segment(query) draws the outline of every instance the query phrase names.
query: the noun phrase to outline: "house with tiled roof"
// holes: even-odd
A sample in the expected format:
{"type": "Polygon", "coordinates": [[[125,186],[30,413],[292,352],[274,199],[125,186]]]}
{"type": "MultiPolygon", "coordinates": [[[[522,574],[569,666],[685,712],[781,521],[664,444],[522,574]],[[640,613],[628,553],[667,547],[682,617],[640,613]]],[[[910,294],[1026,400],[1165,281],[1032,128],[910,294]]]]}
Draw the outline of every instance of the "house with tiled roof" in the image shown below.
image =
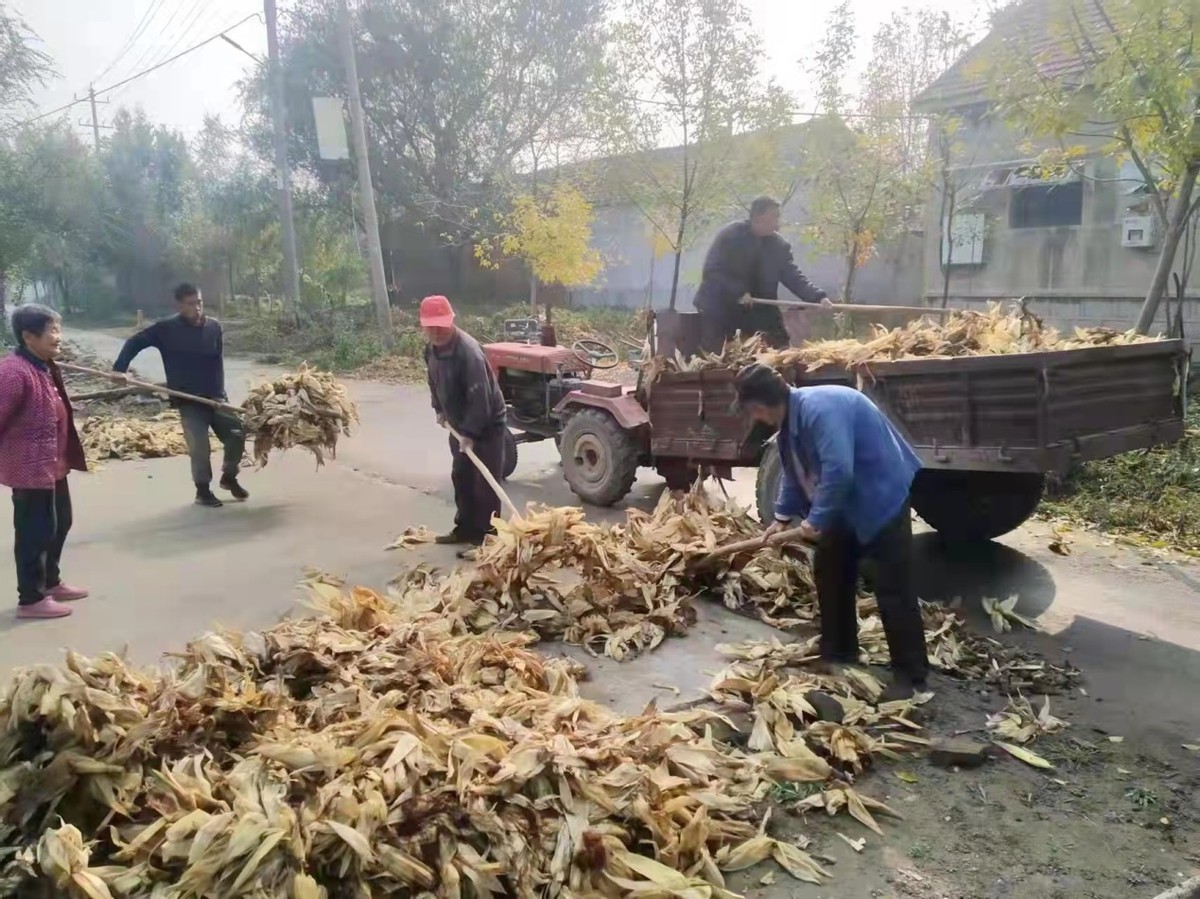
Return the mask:
{"type": "MultiPolygon", "coordinates": [[[[1083,35],[1099,52],[1113,40],[1104,5],[1115,0],[1023,0],[997,14],[989,33],[914,101],[914,112],[957,121],[950,160],[952,192],[935,189],[926,206],[925,298],[941,298],[948,277],[950,305],[969,307],[1000,299],[1027,297],[1031,309],[1058,327],[1105,325],[1129,329],[1135,322],[1157,263],[1161,233],[1137,168],[1104,155],[1104,128],[1086,129],[1092,136],[1070,138],[1085,151],[1069,171],[1048,172],[1037,165],[1040,152],[1057,146],[1050,136],[1018,134],[1000,117],[993,102],[997,60],[1018,52],[1035,62],[1040,77],[1080,88],[1086,97],[1088,67],[1065,34],[1083,35]]],[[[1159,329],[1165,324],[1165,308],[1160,313],[1159,329]]]]}

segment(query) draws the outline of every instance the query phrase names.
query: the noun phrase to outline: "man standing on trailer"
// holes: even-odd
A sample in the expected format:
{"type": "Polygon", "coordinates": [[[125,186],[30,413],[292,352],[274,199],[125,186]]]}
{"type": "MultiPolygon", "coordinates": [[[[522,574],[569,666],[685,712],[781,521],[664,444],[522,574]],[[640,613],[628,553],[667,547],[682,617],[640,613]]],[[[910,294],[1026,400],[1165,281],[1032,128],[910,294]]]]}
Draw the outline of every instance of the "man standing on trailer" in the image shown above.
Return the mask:
{"type": "Polygon", "coordinates": [[[892,663],[893,681],[880,700],[906,699],[926,690],[928,664],[923,624],[912,573],[912,528],[909,498],[912,481],[922,464],[911,447],[868,397],[853,388],[832,384],[791,389],[779,373],[764,364],[743,367],[736,378],[737,406],[756,420],[777,428],[782,477],[774,519],[766,529],[767,537],[799,522],[800,539],[815,546],[813,571],[821,619],[820,657],[829,666],[857,664],[859,657],[857,602],[860,558],[869,557],[876,562],[875,593],[892,663]]]}
{"type": "Polygon", "coordinates": [[[727,341],[740,331],[744,338],[759,332],[773,347],[785,347],[790,343],[780,309],[772,306],[742,304],[745,295],[766,299],[777,299],[779,283],[783,284],[802,301],[829,304],[826,293],[813,285],[795,264],[791,247],[778,233],[781,222],[781,204],[765,195],[752,202],[748,219],[728,225],[718,233],[707,254],[703,268],[702,281],[694,299],[694,306],[700,314],[701,345],[706,352],[719,353],[727,341]]]}
{"type": "MultiPolygon", "coordinates": [[[[223,334],[219,322],[206,316],[201,291],[194,284],[182,283],[174,291],[176,314],[137,333],[126,342],[114,365],[115,372],[126,373],[136,356],[145,349],[154,348],[161,354],[168,388],[202,398],[223,402],[227,399],[224,383],[223,334]]],[[[170,404],[178,409],[190,458],[196,505],[219,509],[224,503],[211,491],[212,471],[209,432],[213,432],[224,447],[222,473],[219,486],[238,501],[246,501],[250,495],[238,482],[238,472],[245,448],[246,439],[242,423],[234,414],[203,404],[172,398],[170,404]]]]}
{"type": "Polygon", "coordinates": [[[498,482],[501,478],[505,450],[506,404],[497,379],[479,343],[455,325],[455,315],[449,300],[443,296],[430,296],[421,301],[419,319],[427,341],[425,356],[432,404],[439,425],[451,428],[452,478],[456,507],[454,527],[450,532],[435,539],[438,544],[477,546],[493,531],[492,519],[500,514],[501,500],[467,454],[471,450],[498,482]]]}

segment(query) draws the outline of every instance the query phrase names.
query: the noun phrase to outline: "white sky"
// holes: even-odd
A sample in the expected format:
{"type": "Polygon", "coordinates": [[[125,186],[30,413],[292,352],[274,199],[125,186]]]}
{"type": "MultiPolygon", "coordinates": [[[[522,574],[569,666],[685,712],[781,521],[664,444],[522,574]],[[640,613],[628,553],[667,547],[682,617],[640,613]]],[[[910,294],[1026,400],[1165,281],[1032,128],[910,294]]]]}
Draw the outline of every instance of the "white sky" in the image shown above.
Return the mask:
{"type": "MultiPolygon", "coordinates": [[[[247,16],[261,12],[261,0],[7,0],[42,39],[43,49],[53,57],[60,77],[37,95],[38,111],[47,111],[86,93],[89,82],[103,88],[221,31],[247,16]],[[123,53],[129,39],[144,20],[144,30],[123,53]]],[[[193,134],[207,112],[233,118],[237,111],[236,83],[253,61],[223,41],[217,41],[107,96],[114,104],[99,107],[101,123],[120,105],[143,107],[151,119],[193,134]]],[[[826,17],[839,0],[747,0],[767,55],[767,71],[804,100],[808,100],[807,80],[799,60],[813,52],[823,31],[826,17]]],[[[851,0],[856,15],[862,58],[876,27],[902,5],[930,7],[981,18],[988,0],[912,0],[907,4],[889,0],[851,0]]],[[[256,18],[235,29],[230,36],[253,54],[266,56],[266,37],[262,18],[256,18]]],[[[69,111],[71,122],[90,121],[86,102],[69,111]]],[[[282,12],[291,0],[278,0],[282,12]]]]}

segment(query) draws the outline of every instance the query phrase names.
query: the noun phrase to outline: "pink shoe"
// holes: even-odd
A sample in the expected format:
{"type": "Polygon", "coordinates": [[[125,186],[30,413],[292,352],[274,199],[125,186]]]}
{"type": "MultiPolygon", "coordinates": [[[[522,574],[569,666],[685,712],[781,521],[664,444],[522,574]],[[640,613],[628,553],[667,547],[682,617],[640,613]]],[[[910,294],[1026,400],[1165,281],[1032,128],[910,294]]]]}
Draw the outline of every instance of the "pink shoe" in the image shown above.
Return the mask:
{"type": "Polygon", "coordinates": [[[44,597],[61,602],[77,601],[88,597],[89,593],[87,589],[70,586],[64,583],[62,583],[46,591],[44,597]]]}
{"type": "Polygon", "coordinates": [[[65,617],[72,614],[72,610],[54,599],[48,597],[36,603],[18,606],[17,619],[52,619],[65,617]]]}

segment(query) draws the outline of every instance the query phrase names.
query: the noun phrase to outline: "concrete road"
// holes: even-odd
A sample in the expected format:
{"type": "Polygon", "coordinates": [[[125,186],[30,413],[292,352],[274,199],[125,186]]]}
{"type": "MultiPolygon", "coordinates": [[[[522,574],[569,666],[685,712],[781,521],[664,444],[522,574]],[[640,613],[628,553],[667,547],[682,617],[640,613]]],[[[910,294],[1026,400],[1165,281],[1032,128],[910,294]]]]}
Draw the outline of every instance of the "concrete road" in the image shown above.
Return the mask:
{"type": "MultiPolygon", "coordinates": [[[[89,653],[128,645],[136,659],[150,662],[216,623],[241,628],[266,626],[293,607],[302,567],[311,565],[349,576],[355,583],[382,586],[399,567],[424,559],[448,566],[450,553],[431,547],[400,555],[381,552],[393,535],[409,525],[448,526],[453,516],[445,435],[434,426],[425,388],[350,382],[363,419],[361,430],[341,449],[337,461],[316,472],[308,455],[288,453],[244,479],[254,498],[247,504],[206,511],[190,505],[191,489],[184,458],[109,465],[97,473],[75,478],[76,526],[64,558],[67,576],[96,591],[69,620],[20,624],[0,609],[0,668],[56,660],[66,646],[89,653]]],[[[1048,528],[1036,523],[970,555],[948,554],[930,534],[917,540],[921,595],[928,599],[962,598],[975,611],[982,596],[1020,596],[1019,609],[1048,631],[1037,639],[1051,656],[1068,658],[1086,673],[1090,720],[1114,733],[1151,735],[1169,743],[1200,741],[1200,566],[1166,563],[1092,536],[1077,534],[1073,554],[1066,558],[1050,553],[1048,528]]],[[[698,631],[635,663],[598,666],[589,690],[633,711],[650,699],[679,701],[653,684],[674,683],[689,700],[707,683],[708,673],[720,664],[714,643],[767,634],[766,629],[713,608],[698,631]]],[[[574,502],[561,477],[553,444],[522,445],[519,466],[509,486],[518,506],[530,501],[560,505],[574,502]]],[[[275,369],[232,358],[226,365],[233,400],[275,369]]],[[[69,334],[106,358],[114,358],[121,341],[105,334],[69,334]]],[[[649,505],[661,493],[662,481],[648,472],[635,487],[630,503],[649,505]]],[[[162,379],[156,353],[147,352],[135,363],[144,376],[162,379]]],[[[750,503],[752,473],[743,473],[730,489],[735,499],[750,503]]],[[[12,560],[7,552],[0,561],[0,584],[12,590],[12,560]]],[[[619,515],[619,510],[589,512],[596,517],[619,515]]]]}

